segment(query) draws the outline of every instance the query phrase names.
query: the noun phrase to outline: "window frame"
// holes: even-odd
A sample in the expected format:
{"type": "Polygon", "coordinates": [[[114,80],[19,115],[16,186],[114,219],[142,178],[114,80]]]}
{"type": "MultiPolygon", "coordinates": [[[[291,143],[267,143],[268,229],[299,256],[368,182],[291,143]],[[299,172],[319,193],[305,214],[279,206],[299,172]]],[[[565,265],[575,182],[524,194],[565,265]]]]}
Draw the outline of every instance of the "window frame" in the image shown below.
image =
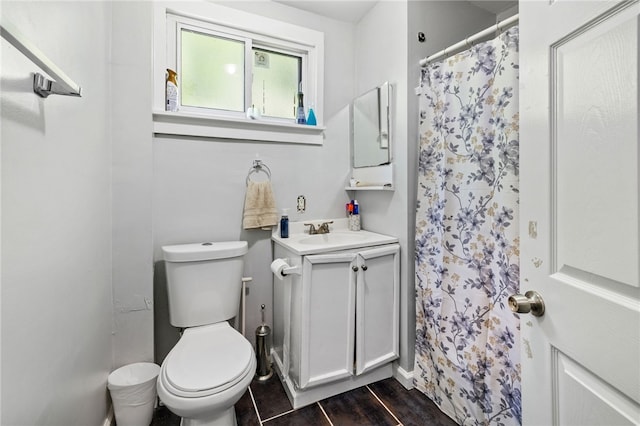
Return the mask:
{"type": "Polygon", "coordinates": [[[171,2],[156,4],[154,11],[154,88],[153,92],[154,132],[158,134],[185,134],[215,138],[218,133],[225,138],[259,140],[322,144],[323,112],[324,33],[227,7],[204,2],[185,3],[171,2]],[[251,78],[246,77],[253,67],[253,47],[302,57],[302,89],[305,96],[305,106],[313,105],[318,122],[317,126],[295,125],[295,119],[265,117],[260,120],[248,120],[243,112],[226,111],[232,114],[226,114],[222,110],[194,107],[183,108],[176,113],[164,112],[165,70],[172,67],[178,68],[178,58],[177,54],[179,33],[178,22],[189,27],[196,27],[196,31],[234,39],[249,39],[251,44],[245,46],[245,107],[251,104],[251,78]],[[185,123],[205,123],[209,117],[210,126],[222,127],[221,133],[211,129],[203,130],[201,135],[196,127],[185,123]],[[181,123],[180,117],[184,117],[181,130],[174,128],[181,123]],[[230,131],[246,129],[246,134],[230,131]]]}

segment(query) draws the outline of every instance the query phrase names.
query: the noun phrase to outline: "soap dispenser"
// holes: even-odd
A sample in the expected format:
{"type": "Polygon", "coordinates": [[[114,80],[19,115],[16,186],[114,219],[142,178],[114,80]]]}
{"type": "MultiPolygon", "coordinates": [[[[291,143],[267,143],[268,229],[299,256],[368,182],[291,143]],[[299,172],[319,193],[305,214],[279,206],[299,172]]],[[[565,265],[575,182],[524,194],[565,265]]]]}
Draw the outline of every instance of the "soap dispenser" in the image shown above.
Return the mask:
{"type": "Polygon", "coordinates": [[[288,209],[283,209],[282,214],[282,216],[280,222],[280,237],[283,238],[288,238],[289,236],[289,224],[288,213],[288,209]]]}

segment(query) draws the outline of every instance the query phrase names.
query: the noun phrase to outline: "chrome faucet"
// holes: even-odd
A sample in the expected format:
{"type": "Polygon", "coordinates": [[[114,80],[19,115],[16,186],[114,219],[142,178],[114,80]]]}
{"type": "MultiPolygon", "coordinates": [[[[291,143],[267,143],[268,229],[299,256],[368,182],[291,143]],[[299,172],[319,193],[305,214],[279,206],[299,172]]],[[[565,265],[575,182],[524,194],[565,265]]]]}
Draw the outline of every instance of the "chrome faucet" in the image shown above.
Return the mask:
{"type": "Polygon", "coordinates": [[[330,233],[330,231],[329,224],[333,224],[333,220],[328,222],[324,222],[321,224],[316,228],[314,224],[308,223],[303,224],[310,227],[309,229],[309,233],[310,235],[321,234],[326,234],[330,233]]]}

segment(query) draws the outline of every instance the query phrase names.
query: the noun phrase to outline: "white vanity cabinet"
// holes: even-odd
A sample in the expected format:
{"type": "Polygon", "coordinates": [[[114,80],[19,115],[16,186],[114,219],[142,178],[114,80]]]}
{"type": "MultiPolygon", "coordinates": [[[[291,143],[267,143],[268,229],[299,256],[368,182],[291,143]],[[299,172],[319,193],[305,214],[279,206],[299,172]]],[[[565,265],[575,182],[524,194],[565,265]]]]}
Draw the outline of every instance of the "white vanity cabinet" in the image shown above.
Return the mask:
{"type": "Polygon", "coordinates": [[[397,358],[399,345],[398,335],[399,305],[399,246],[395,244],[354,252],[312,255],[304,256],[300,298],[301,316],[300,339],[300,376],[299,385],[301,389],[364,373],[397,358]]]}
{"type": "Polygon", "coordinates": [[[282,280],[274,279],[273,361],[294,409],[320,400],[391,376],[391,362],[399,356],[399,245],[394,237],[391,243],[340,250],[302,254],[274,239],[274,258],[286,259],[289,265],[299,267],[299,274],[289,275],[282,280]]]}

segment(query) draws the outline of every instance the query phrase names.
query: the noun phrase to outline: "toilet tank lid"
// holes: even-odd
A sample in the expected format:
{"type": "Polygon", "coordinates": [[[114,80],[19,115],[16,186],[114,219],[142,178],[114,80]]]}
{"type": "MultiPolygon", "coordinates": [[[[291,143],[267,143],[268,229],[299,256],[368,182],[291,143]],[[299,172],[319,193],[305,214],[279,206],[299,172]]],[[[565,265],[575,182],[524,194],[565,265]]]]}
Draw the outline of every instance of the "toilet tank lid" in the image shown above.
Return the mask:
{"type": "Polygon", "coordinates": [[[230,241],[226,242],[213,242],[195,243],[174,245],[162,246],[164,260],[170,262],[181,262],[200,261],[220,259],[242,256],[248,252],[248,243],[245,241],[230,241]]]}

